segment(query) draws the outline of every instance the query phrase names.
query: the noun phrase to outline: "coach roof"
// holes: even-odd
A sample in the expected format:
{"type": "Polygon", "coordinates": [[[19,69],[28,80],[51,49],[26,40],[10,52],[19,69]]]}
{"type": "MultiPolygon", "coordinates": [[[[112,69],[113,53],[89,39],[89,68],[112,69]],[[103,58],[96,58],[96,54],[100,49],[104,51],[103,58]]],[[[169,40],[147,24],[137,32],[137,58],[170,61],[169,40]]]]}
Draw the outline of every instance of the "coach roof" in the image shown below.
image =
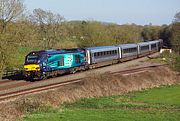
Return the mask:
{"type": "Polygon", "coordinates": [[[150,44],[147,42],[138,42],[140,43],[136,43],[141,46],[145,45],[145,46],[150,44]]]}
{"type": "Polygon", "coordinates": [[[115,46],[100,46],[98,47],[89,47],[85,49],[95,52],[96,51],[102,51],[115,50],[119,48],[115,46]]]}
{"type": "Polygon", "coordinates": [[[133,48],[137,47],[137,44],[121,44],[117,46],[121,48],[123,49],[128,48],[133,48]]]}

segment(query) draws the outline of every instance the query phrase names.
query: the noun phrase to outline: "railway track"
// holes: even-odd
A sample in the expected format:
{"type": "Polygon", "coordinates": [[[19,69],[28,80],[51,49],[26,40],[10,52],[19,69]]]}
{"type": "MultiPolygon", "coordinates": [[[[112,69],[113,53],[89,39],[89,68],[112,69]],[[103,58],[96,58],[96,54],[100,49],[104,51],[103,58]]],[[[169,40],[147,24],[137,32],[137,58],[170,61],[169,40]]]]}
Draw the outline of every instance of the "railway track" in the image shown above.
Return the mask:
{"type": "MultiPolygon", "coordinates": [[[[30,86],[36,84],[40,84],[44,82],[52,81],[54,78],[50,79],[49,79],[36,82],[28,82],[21,80],[23,81],[18,81],[17,83],[13,83],[13,81],[11,80],[7,80],[7,82],[4,81],[0,82],[0,101],[2,101],[13,98],[20,96],[29,94],[38,93],[40,92],[49,90],[58,88],[59,87],[63,86],[80,82],[84,80],[83,78],[72,79],[60,82],[57,82],[46,85],[40,85],[36,87],[30,86]],[[26,87],[29,86],[29,88],[24,89],[20,89],[20,87],[26,87]],[[4,83],[5,86],[5,84],[7,85],[2,88],[1,88],[4,83]],[[8,90],[12,90],[12,91],[9,92],[8,90]],[[13,89],[16,89],[16,90],[13,91],[13,89]],[[17,90],[18,87],[19,90],[17,90]],[[14,84],[11,84],[12,83],[14,84]],[[4,93],[1,93],[2,92],[4,93]]],[[[140,73],[150,70],[153,68],[163,66],[168,66],[164,64],[160,64],[162,65],[154,65],[142,67],[138,67],[131,69],[124,70],[115,72],[110,72],[111,74],[116,75],[128,76],[128,75],[140,73]]],[[[55,77],[60,79],[62,77],[55,77]]],[[[86,78],[85,76],[84,78],[86,78]]]]}

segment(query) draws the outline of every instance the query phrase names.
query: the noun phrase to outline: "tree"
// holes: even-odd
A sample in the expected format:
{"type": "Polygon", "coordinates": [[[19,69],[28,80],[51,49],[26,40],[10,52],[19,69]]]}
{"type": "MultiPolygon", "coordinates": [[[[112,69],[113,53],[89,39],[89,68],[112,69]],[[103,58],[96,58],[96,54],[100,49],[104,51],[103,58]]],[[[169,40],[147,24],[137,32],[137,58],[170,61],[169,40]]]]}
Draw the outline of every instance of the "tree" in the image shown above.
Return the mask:
{"type": "Polygon", "coordinates": [[[22,14],[24,10],[24,5],[22,0],[0,0],[0,27],[1,33],[5,31],[6,29],[7,24],[12,21],[15,21],[21,14],[22,16],[22,14]]]}
{"type": "Polygon", "coordinates": [[[55,14],[50,11],[46,11],[39,8],[40,9],[34,9],[32,16],[31,14],[30,17],[31,21],[37,25],[39,29],[38,30],[39,35],[40,39],[41,41],[42,39],[43,45],[46,47],[44,48],[51,49],[53,45],[54,44],[56,43],[54,41],[60,38],[59,36],[61,36],[61,32],[59,32],[60,27],[61,23],[65,21],[64,17],[63,17],[59,14],[55,14]]]}
{"type": "Polygon", "coordinates": [[[149,26],[145,26],[142,32],[142,36],[144,40],[152,40],[159,39],[160,35],[160,33],[161,27],[159,26],[153,26],[147,25],[149,26]]]}
{"type": "Polygon", "coordinates": [[[180,21],[180,12],[179,12],[175,14],[173,21],[173,23],[179,23],[180,21]]]}
{"type": "Polygon", "coordinates": [[[174,51],[180,54],[180,12],[179,12],[175,14],[172,26],[172,32],[171,41],[172,47],[174,51]]]}
{"type": "Polygon", "coordinates": [[[19,18],[23,13],[24,9],[24,5],[22,0],[0,0],[0,75],[4,69],[8,67],[9,59],[10,61],[9,56],[10,54],[14,53],[14,45],[15,47],[17,43],[15,31],[11,31],[12,28],[10,27],[15,21],[19,19],[19,18]]]}
{"type": "Polygon", "coordinates": [[[163,25],[161,30],[160,31],[160,38],[163,39],[163,45],[169,48],[171,47],[171,40],[170,40],[172,29],[172,25],[167,26],[169,25],[163,25]]]}
{"type": "Polygon", "coordinates": [[[180,54],[180,23],[173,23],[172,28],[172,32],[171,41],[172,47],[174,51],[180,54]]]}

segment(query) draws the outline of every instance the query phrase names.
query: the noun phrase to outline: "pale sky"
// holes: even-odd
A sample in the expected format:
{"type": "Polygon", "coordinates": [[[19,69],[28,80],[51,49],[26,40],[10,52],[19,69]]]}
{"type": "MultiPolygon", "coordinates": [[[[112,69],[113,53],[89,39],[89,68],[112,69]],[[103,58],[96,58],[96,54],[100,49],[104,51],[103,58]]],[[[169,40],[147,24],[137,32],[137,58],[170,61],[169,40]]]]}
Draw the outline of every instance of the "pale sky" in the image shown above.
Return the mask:
{"type": "Polygon", "coordinates": [[[60,15],[64,16],[66,20],[70,21],[71,20],[95,20],[105,22],[109,22],[121,24],[133,23],[143,25],[151,23],[154,25],[170,24],[175,14],[175,13],[180,12],[180,0],[24,0],[27,8],[32,13],[33,9],[40,8],[45,10],[49,10],[55,13],[59,13],[60,15]]]}

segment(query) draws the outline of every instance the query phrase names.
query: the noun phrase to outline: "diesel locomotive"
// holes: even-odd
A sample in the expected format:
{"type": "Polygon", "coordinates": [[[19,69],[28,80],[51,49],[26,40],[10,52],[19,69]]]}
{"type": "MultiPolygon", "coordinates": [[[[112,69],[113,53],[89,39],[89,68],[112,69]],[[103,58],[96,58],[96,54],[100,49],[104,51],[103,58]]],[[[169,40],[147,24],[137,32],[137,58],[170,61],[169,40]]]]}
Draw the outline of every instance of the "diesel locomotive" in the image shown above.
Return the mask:
{"type": "Polygon", "coordinates": [[[133,59],[151,54],[155,52],[157,52],[162,48],[163,44],[163,39],[148,42],[144,42],[128,44],[123,44],[115,46],[102,46],[96,47],[82,48],[68,49],[54,50],[50,50],[34,51],[29,53],[25,58],[24,70],[24,74],[26,79],[44,79],[48,77],[52,77],[60,75],[67,73],[75,73],[76,71],[87,70],[93,68],[109,65],[133,59]]]}

